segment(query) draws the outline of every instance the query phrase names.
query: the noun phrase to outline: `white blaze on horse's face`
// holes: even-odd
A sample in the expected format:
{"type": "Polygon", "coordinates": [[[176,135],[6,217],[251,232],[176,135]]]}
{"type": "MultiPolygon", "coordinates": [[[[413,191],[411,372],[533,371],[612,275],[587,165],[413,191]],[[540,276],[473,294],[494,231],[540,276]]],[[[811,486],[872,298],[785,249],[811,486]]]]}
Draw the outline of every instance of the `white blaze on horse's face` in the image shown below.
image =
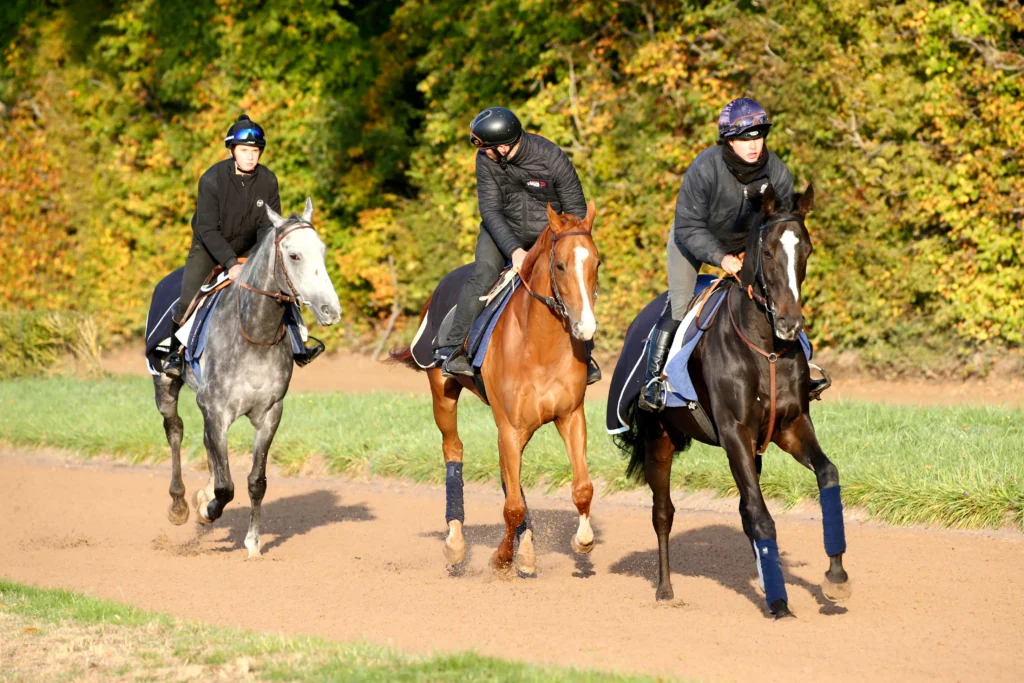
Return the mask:
{"type": "Polygon", "coordinates": [[[800,298],[800,293],[796,275],[797,259],[796,247],[799,243],[799,237],[791,230],[786,230],[780,239],[786,258],[786,267],[788,278],[788,284],[796,300],[799,302],[800,298]]]}
{"type": "Polygon", "coordinates": [[[585,269],[585,264],[590,255],[589,251],[584,247],[574,247],[575,263],[575,273],[583,307],[579,322],[573,322],[573,334],[579,339],[585,341],[592,339],[598,328],[591,301],[591,295],[586,286],[585,269]]]}

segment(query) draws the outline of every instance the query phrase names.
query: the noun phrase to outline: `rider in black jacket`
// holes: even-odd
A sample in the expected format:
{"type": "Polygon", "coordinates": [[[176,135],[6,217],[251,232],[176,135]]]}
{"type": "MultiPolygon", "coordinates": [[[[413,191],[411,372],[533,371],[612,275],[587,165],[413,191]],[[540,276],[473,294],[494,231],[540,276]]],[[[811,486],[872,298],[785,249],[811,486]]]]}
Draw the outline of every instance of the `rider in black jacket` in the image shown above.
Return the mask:
{"type": "MultiPolygon", "coordinates": [[[[277,177],[268,169],[258,163],[267,143],[263,129],[243,113],[229,129],[224,141],[232,157],[217,163],[204,173],[199,181],[197,207],[192,219],[193,238],[185,266],[182,290],[175,313],[172,317],[172,340],[181,323],[183,315],[202,284],[218,264],[223,266],[232,280],[236,280],[243,268],[237,260],[258,244],[265,231],[273,227],[264,207],[269,205],[277,213],[281,212],[277,177]]],[[[178,378],[184,368],[179,345],[172,343],[172,352],[165,361],[164,373],[178,378]]]]}
{"type": "MultiPolygon", "coordinates": [[[[685,173],[677,199],[674,224],[669,236],[667,248],[670,309],[663,313],[650,338],[645,383],[639,402],[640,408],[656,412],[663,408],[664,387],[662,375],[668,351],[679,324],[685,316],[694,292],[698,272],[703,262],[718,267],[730,274],[738,273],[742,264],[736,253],[728,252],[723,242],[744,243],[733,238],[738,234],[748,232],[751,221],[760,210],[760,202],[754,201],[770,183],[776,192],[778,210],[788,211],[792,205],[793,183],[788,167],[764,145],[771,125],[763,108],[751,98],[740,98],[727,103],[719,118],[719,143],[701,152],[685,173]]],[[[818,380],[811,383],[811,397],[816,399],[826,382],[818,380]]]]}
{"type": "MultiPolygon", "coordinates": [[[[523,132],[521,123],[512,111],[494,106],[480,113],[471,123],[471,140],[479,149],[476,158],[479,210],[483,220],[475,252],[475,269],[461,291],[452,327],[436,352],[444,373],[473,376],[473,368],[462,350],[465,339],[473,322],[485,305],[479,298],[487,293],[509,261],[517,272],[529,250],[548,224],[547,207],[549,203],[556,212],[585,217],[587,208],[580,181],[570,160],[558,146],[540,136],[523,132]]],[[[588,367],[588,384],[600,380],[600,370],[591,358],[588,367]]]]}

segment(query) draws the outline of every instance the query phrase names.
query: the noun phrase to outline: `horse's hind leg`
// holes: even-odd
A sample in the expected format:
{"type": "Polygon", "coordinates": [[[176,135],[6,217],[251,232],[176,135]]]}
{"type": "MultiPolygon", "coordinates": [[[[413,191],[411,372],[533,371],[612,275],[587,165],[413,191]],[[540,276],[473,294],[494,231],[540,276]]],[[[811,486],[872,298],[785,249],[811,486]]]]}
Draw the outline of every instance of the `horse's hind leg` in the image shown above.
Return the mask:
{"type": "Polygon", "coordinates": [[[594,535],[590,521],[591,504],[593,495],[593,486],[588,472],[586,456],[587,439],[585,415],[581,404],[572,412],[555,420],[556,426],[564,442],[573,473],[572,496],[579,513],[579,526],[570,543],[572,550],[578,554],[589,554],[594,548],[594,535]]]}
{"type": "Polygon", "coordinates": [[[283,409],[283,401],[278,401],[262,415],[251,419],[255,432],[252,469],[248,478],[248,490],[251,503],[250,521],[245,543],[249,558],[260,558],[260,542],[259,533],[262,501],[267,487],[266,471],[269,449],[281,420],[283,409]]]}
{"type": "Polygon", "coordinates": [[[233,420],[215,410],[208,410],[200,404],[204,417],[204,443],[206,447],[213,491],[213,497],[210,496],[209,487],[197,491],[196,498],[197,513],[201,522],[210,523],[222,516],[224,507],[234,498],[234,486],[231,478],[228,455],[227,430],[233,420]]]}
{"type": "Polygon", "coordinates": [[[792,616],[788,606],[788,598],[782,572],[774,521],[769,513],[761,491],[756,465],[755,441],[756,435],[741,424],[722,432],[722,443],[727,453],[731,470],[749,519],[760,584],[764,586],[766,602],[772,614],[777,618],[792,616]]]}
{"type": "Polygon", "coordinates": [[[172,501],[168,511],[168,520],[175,525],[185,524],[189,516],[189,509],[185,499],[186,490],[182,479],[180,453],[183,434],[183,423],[177,411],[179,393],[183,383],[180,379],[174,379],[162,374],[154,377],[155,398],[157,407],[163,417],[164,430],[171,452],[171,461],[172,473],[169,491],[172,501]]]}
{"type": "Polygon", "coordinates": [[[838,601],[851,597],[852,588],[848,575],[843,567],[842,560],[846,549],[845,532],[840,491],[838,470],[821,449],[808,414],[804,414],[784,428],[776,442],[779,446],[816,475],[822,511],[825,550],[831,562],[822,585],[823,592],[830,600],[838,601]]]}
{"type": "Polygon", "coordinates": [[[456,380],[443,377],[440,368],[433,368],[427,371],[432,395],[434,420],[442,434],[442,448],[446,470],[446,521],[448,532],[445,542],[444,553],[447,562],[451,565],[459,565],[465,560],[466,546],[462,528],[464,521],[463,479],[462,475],[463,445],[457,431],[457,404],[462,387],[456,380]]]}
{"type": "Polygon", "coordinates": [[[656,600],[672,600],[674,596],[670,575],[669,542],[675,511],[670,492],[670,482],[673,459],[676,448],[668,434],[662,430],[660,437],[649,433],[644,437],[645,459],[645,477],[652,491],[653,502],[652,513],[652,521],[657,536],[659,549],[659,576],[656,600]]]}

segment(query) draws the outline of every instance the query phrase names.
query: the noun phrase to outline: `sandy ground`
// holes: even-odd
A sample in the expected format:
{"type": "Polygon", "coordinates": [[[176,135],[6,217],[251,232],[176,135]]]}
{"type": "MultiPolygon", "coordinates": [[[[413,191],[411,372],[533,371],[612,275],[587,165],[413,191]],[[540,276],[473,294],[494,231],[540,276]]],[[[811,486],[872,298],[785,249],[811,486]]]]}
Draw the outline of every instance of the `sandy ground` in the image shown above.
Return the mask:
{"type": "MultiPolygon", "coordinates": [[[[932,380],[888,381],[856,376],[835,376],[833,386],[825,395],[825,400],[847,399],[909,405],[956,405],[979,404],[1024,407],[1024,380],[995,378],[957,382],[932,380]]],[[[426,376],[402,366],[385,365],[366,356],[340,351],[323,356],[304,368],[296,368],[290,387],[290,391],[336,391],[359,392],[382,391],[405,391],[430,394],[426,376]]],[[[102,369],[113,374],[148,375],[142,350],[135,347],[125,347],[104,355],[101,360],[102,369]]],[[[616,358],[609,355],[600,358],[604,376],[602,381],[588,388],[587,400],[603,400],[607,397],[608,387],[616,358]]]]}
{"type": "MultiPolygon", "coordinates": [[[[263,559],[247,562],[243,542],[248,519],[244,461],[233,465],[239,495],[213,527],[173,526],[165,519],[169,466],[129,467],[70,459],[58,454],[10,450],[0,454],[1,576],[38,585],[67,588],[201,621],[274,632],[316,634],[335,639],[363,639],[415,652],[467,650],[516,659],[713,680],[775,679],[845,681],[1020,680],[1019,654],[1024,644],[1024,537],[1018,532],[968,532],[891,528],[855,519],[849,521],[846,566],[855,585],[852,599],[839,608],[825,600],[818,586],[827,563],[822,547],[820,522],[811,506],[776,515],[791,606],[798,619],[772,622],[756,586],[756,569],[733,502],[679,496],[672,546],[676,602],[655,604],[656,549],[647,494],[633,493],[594,501],[597,547],[590,557],[575,557],[568,548],[577,518],[567,493],[551,498],[530,492],[538,547],[538,578],[501,580],[486,565],[502,529],[500,494],[478,487],[467,488],[468,565],[462,575],[450,576],[442,558],[444,490],[385,481],[355,481],[330,478],[283,479],[273,472],[264,506],[263,559]]],[[[205,473],[187,472],[189,493],[205,482],[205,473]]]]}

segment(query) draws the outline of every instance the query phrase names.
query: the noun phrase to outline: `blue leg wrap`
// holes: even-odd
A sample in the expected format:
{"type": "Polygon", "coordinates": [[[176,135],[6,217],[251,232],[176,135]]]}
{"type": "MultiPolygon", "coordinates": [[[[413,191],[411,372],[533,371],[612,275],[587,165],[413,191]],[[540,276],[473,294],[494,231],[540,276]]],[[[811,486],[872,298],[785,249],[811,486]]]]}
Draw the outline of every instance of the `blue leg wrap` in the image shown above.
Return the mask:
{"type": "Polygon", "coordinates": [[[459,462],[447,462],[446,467],[446,523],[456,520],[463,524],[464,521],[464,506],[462,470],[463,464],[459,462]]]}
{"type": "Polygon", "coordinates": [[[789,602],[783,578],[778,548],[775,540],[767,539],[754,542],[757,559],[758,572],[764,583],[766,601],[769,607],[777,600],[781,599],[789,602]]]}
{"type": "Polygon", "coordinates": [[[843,510],[840,491],[842,487],[838,486],[820,489],[820,502],[822,510],[822,518],[824,537],[824,543],[826,554],[831,557],[845,552],[846,548],[845,532],[843,516],[843,510]]]}

